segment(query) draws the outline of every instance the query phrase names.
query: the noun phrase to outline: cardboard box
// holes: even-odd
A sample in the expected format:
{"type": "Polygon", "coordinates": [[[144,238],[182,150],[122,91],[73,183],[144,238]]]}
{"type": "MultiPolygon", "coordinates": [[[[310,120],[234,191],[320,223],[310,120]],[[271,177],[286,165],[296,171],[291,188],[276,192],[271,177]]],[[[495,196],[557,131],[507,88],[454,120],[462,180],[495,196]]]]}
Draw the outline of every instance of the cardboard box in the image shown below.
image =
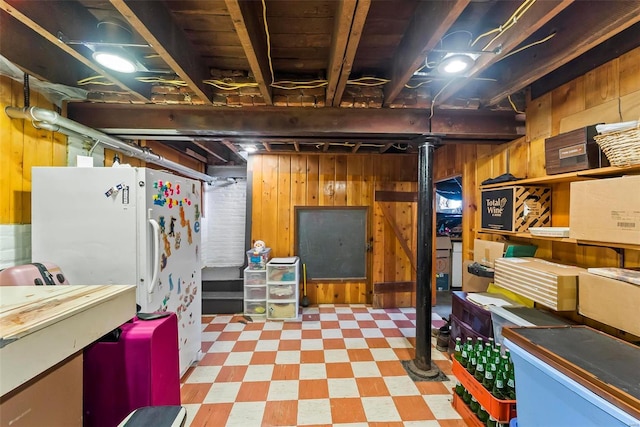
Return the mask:
{"type": "Polygon", "coordinates": [[[462,291],[471,292],[486,292],[490,283],[494,280],[491,278],[482,277],[469,273],[467,268],[473,262],[468,260],[463,262],[462,277],[462,291]]]}
{"type": "Polygon", "coordinates": [[[638,316],[638,308],[640,304],[640,286],[630,283],[585,272],[579,274],[579,313],[587,317],[638,336],[640,336],[640,316],[638,316]]]}
{"type": "Polygon", "coordinates": [[[594,139],[597,132],[594,125],[593,125],[560,134],[556,136],[545,139],[545,153],[546,173],[549,175],[602,167],[609,166],[608,160],[594,139]]]}
{"type": "Polygon", "coordinates": [[[478,239],[474,239],[474,262],[493,268],[494,266],[494,259],[503,257],[504,249],[504,243],[478,239]]]}
{"type": "Polygon", "coordinates": [[[577,287],[578,277],[580,273],[586,272],[586,269],[557,263],[535,258],[500,258],[495,261],[495,272],[494,281],[497,285],[510,290],[557,311],[564,311],[575,310],[577,306],[577,287]]]}
{"type": "Polygon", "coordinates": [[[4,395],[0,400],[0,425],[16,427],[49,426],[74,426],[83,427],[83,359],[82,352],[63,361],[12,391],[4,395]]]}
{"type": "Polygon", "coordinates": [[[640,175],[572,182],[570,188],[570,237],[575,239],[615,243],[640,245],[640,175]]]}
{"type": "Polygon", "coordinates": [[[496,231],[519,232],[527,231],[529,227],[551,226],[551,189],[547,187],[521,186],[511,186],[492,189],[482,190],[481,228],[496,231]]]}

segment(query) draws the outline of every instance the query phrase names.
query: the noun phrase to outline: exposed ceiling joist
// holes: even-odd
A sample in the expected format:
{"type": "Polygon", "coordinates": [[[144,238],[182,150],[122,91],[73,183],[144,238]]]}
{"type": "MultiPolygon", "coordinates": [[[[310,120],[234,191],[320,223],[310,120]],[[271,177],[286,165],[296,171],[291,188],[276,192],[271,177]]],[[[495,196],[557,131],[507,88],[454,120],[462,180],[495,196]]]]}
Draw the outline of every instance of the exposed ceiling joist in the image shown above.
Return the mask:
{"type": "MultiPolygon", "coordinates": [[[[87,36],[94,37],[98,22],[87,10],[72,2],[58,2],[55,8],[46,7],[42,2],[10,0],[0,0],[0,9],[30,28],[36,33],[47,40],[56,48],[60,49],[84,65],[98,75],[101,75],[122,89],[129,92],[136,101],[143,102],[150,102],[151,86],[137,81],[131,77],[124,74],[111,72],[98,65],[79,51],[88,49],[82,46],[77,50],[61,41],[58,37],[58,32],[62,32],[67,37],[85,41],[87,36]]],[[[43,67],[61,68],[61,63],[42,64],[43,67]]],[[[30,46],[24,46],[26,55],[30,46]]]]}
{"type": "Polygon", "coordinates": [[[338,81],[340,77],[346,49],[353,22],[357,0],[340,0],[336,9],[334,29],[332,38],[332,42],[329,60],[329,65],[327,69],[326,105],[333,105],[333,101],[338,81]]]}
{"type": "Polygon", "coordinates": [[[232,19],[234,26],[239,37],[252,72],[257,83],[266,105],[273,105],[272,93],[270,84],[275,79],[269,66],[269,59],[267,51],[268,47],[264,25],[264,21],[261,11],[261,3],[256,1],[224,0],[226,5],[232,19]]]}
{"type": "Polygon", "coordinates": [[[195,140],[194,139],[193,143],[200,148],[210,155],[216,158],[224,163],[228,163],[228,159],[223,156],[213,149],[209,147],[207,142],[202,142],[195,140]]]}
{"type": "Polygon", "coordinates": [[[0,40],[11,40],[11,42],[0,43],[0,54],[13,63],[19,64],[22,70],[42,81],[48,81],[70,86],[75,86],[79,80],[91,75],[91,70],[87,68],[75,67],[68,60],[68,55],[59,49],[52,49],[50,42],[39,36],[35,35],[33,31],[3,11],[0,11],[0,40]],[[30,55],[25,55],[27,45],[30,55]],[[58,64],[58,66],[50,66],[46,64],[58,64]]]}
{"type": "Polygon", "coordinates": [[[576,3],[580,8],[580,13],[572,13],[571,8],[560,14],[549,23],[556,29],[556,35],[545,43],[534,46],[508,58],[501,62],[501,76],[496,76],[501,84],[494,90],[484,95],[485,103],[491,105],[495,105],[508,96],[526,87],[550,72],[558,68],[636,23],[640,21],[640,1],[616,2],[590,1],[589,7],[576,3]],[[536,63],[546,64],[545,67],[531,67],[536,63]]]}
{"type": "Polygon", "coordinates": [[[368,12],[371,4],[371,0],[358,0],[351,25],[346,48],[339,73],[335,90],[330,103],[327,98],[327,105],[339,106],[350,75],[357,50],[365,23],[368,12]]]}
{"type": "Polygon", "coordinates": [[[528,38],[571,4],[575,0],[563,0],[559,1],[539,1],[532,4],[528,10],[507,30],[497,38],[493,33],[485,39],[479,40],[478,45],[474,46],[475,50],[492,51],[500,46],[500,54],[486,53],[477,58],[474,65],[463,79],[456,79],[452,81],[440,92],[435,105],[440,105],[448,100],[463,88],[471,83],[473,79],[519,46],[528,38]]]}
{"type": "Polygon", "coordinates": [[[124,0],[109,0],[113,5],[123,16],[127,20],[134,30],[138,32],[160,57],[187,85],[204,103],[211,103],[212,90],[202,82],[209,78],[209,71],[198,55],[194,51],[183,30],[177,26],[172,17],[170,12],[162,2],[151,2],[124,0]]]}
{"type": "Polygon", "coordinates": [[[236,160],[240,162],[240,164],[245,163],[247,163],[246,162],[245,158],[240,155],[240,152],[236,145],[234,144],[230,141],[226,139],[224,139],[221,141],[223,145],[227,147],[231,153],[235,156],[236,160]]]}
{"type": "Polygon", "coordinates": [[[435,48],[441,39],[468,5],[471,0],[457,0],[453,1],[430,1],[420,2],[398,48],[397,52],[394,58],[390,78],[390,82],[385,85],[384,92],[384,107],[389,106],[395,99],[416,71],[424,64],[429,51],[435,48]]]}

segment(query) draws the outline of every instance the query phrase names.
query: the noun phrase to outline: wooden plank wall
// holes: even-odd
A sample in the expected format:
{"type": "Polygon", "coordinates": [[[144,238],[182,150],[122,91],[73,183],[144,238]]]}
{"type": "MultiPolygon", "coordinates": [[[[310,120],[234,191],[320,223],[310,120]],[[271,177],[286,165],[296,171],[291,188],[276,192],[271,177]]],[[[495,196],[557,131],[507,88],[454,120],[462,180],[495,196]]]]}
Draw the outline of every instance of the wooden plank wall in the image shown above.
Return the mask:
{"type": "MultiPolygon", "coordinates": [[[[5,114],[4,110],[6,106],[24,107],[24,95],[22,83],[0,75],[0,224],[29,224],[31,220],[31,166],[65,166],[67,161],[67,137],[61,134],[35,129],[29,121],[11,119],[5,114]]],[[[44,96],[32,90],[29,105],[53,110],[54,106],[44,96]]]]}
{"type": "MultiPolygon", "coordinates": [[[[35,129],[29,121],[10,119],[4,112],[4,108],[8,106],[20,108],[24,106],[23,84],[4,76],[0,76],[0,224],[29,224],[31,220],[31,166],[67,166],[67,138],[64,134],[35,129]]],[[[166,158],[204,173],[205,166],[199,161],[173,149],[153,141],[143,141],[141,145],[146,146],[166,158]]],[[[30,105],[51,110],[56,107],[37,91],[30,90],[30,105]]],[[[121,163],[129,163],[134,166],[146,166],[144,162],[120,154],[121,163]]],[[[114,151],[105,149],[105,166],[111,166],[114,151]]],[[[150,168],[162,168],[149,163],[150,168]]]]}
{"type": "MultiPolygon", "coordinates": [[[[252,156],[249,162],[249,168],[252,178],[252,241],[263,240],[272,250],[272,256],[279,257],[295,255],[295,206],[365,206],[369,208],[368,223],[368,238],[372,239],[373,249],[367,256],[368,280],[361,282],[316,282],[308,284],[308,296],[311,303],[360,303],[371,302],[371,289],[374,282],[398,282],[415,280],[415,273],[392,228],[384,218],[381,207],[375,201],[375,190],[417,192],[417,155],[323,155],[297,155],[281,154],[252,156]]],[[[415,203],[403,202],[387,202],[387,206],[392,212],[409,247],[415,251],[415,230],[416,210],[415,203]]]]}
{"type": "MultiPolygon", "coordinates": [[[[455,145],[442,147],[437,150],[434,162],[434,177],[438,180],[461,174],[463,178],[463,259],[473,259],[473,238],[499,240],[498,236],[478,233],[480,222],[478,203],[480,196],[479,184],[484,180],[508,172],[518,177],[546,177],[545,162],[545,138],[584,126],[604,121],[613,122],[639,119],[640,115],[640,47],[618,58],[536,99],[529,101],[527,105],[526,135],[510,143],[499,145],[455,145]]],[[[617,266],[619,261],[618,255],[613,249],[578,246],[574,244],[535,240],[539,248],[537,256],[556,259],[568,263],[584,266],[617,266]]],[[[569,183],[552,183],[552,226],[569,226],[569,183]]],[[[640,267],[640,251],[625,250],[625,267],[640,267]]]]}

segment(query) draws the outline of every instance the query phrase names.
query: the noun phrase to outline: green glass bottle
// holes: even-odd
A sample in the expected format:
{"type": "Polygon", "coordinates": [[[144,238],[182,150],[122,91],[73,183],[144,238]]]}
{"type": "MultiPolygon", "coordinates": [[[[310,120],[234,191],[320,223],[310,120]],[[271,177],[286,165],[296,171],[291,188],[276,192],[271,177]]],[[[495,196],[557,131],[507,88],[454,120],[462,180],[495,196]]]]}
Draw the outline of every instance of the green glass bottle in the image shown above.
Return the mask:
{"type": "Polygon", "coordinates": [[[513,365],[510,365],[509,368],[506,385],[506,393],[508,397],[508,399],[512,400],[516,400],[516,395],[515,374],[514,370],[513,365]]]}
{"type": "Polygon", "coordinates": [[[484,348],[484,342],[482,337],[477,337],[475,343],[474,348],[476,351],[480,350],[484,348]]]}
{"type": "Polygon", "coordinates": [[[472,350],[470,354],[470,359],[469,364],[467,368],[468,372],[472,375],[474,375],[476,370],[477,360],[477,352],[476,352],[472,350]]]}
{"type": "Polygon", "coordinates": [[[479,382],[482,383],[485,374],[486,358],[482,352],[478,350],[477,357],[476,368],[474,374],[475,379],[479,382]]]}
{"type": "Polygon", "coordinates": [[[494,359],[493,361],[488,362],[485,368],[484,376],[482,381],[482,385],[491,392],[493,388],[495,377],[496,368],[494,359]]]}
{"type": "Polygon", "coordinates": [[[454,358],[460,363],[462,363],[462,347],[461,338],[457,337],[455,340],[454,354],[454,358]]]}
{"type": "Polygon", "coordinates": [[[494,380],[494,385],[492,391],[492,393],[497,399],[504,400],[506,399],[506,386],[505,369],[507,362],[507,357],[503,355],[501,358],[500,364],[498,365],[496,373],[494,380]]]}
{"type": "Polygon", "coordinates": [[[486,423],[486,427],[497,427],[497,421],[493,416],[489,416],[489,418],[486,423]]]}
{"type": "Polygon", "coordinates": [[[495,346],[495,341],[493,337],[489,337],[488,339],[488,343],[489,343],[491,349],[493,349],[495,346]]]}
{"type": "Polygon", "coordinates": [[[465,389],[465,387],[460,383],[462,382],[458,381],[457,382],[455,386],[455,393],[461,397],[463,396],[465,389]]]}
{"type": "Polygon", "coordinates": [[[463,392],[462,398],[463,402],[467,405],[469,405],[471,401],[471,395],[469,391],[465,388],[463,392]]]}
{"type": "Polygon", "coordinates": [[[480,405],[474,396],[471,396],[471,399],[469,407],[473,413],[477,413],[478,410],[480,405]]]}
{"type": "Polygon", "coordinates": [[[489,418],[489,415],[485,408],[481,405],[480,406],[477,412],[477,415],[480,421],[485,425],[489,418]]]}

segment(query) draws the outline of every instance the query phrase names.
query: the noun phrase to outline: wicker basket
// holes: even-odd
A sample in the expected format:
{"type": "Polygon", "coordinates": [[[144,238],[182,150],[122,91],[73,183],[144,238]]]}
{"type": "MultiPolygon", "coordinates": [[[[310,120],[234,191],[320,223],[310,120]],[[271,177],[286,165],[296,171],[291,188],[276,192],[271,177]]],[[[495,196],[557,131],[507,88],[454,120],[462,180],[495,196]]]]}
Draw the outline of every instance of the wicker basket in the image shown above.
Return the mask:
{"type": "Polygon", "coordinates": [[[611,165],[620,167],[640,164],[640,119],[638,122],[637,127],[621,131],[616,131],[595,135],[594,139],[600,147],[608,159],[611,165]]]}

